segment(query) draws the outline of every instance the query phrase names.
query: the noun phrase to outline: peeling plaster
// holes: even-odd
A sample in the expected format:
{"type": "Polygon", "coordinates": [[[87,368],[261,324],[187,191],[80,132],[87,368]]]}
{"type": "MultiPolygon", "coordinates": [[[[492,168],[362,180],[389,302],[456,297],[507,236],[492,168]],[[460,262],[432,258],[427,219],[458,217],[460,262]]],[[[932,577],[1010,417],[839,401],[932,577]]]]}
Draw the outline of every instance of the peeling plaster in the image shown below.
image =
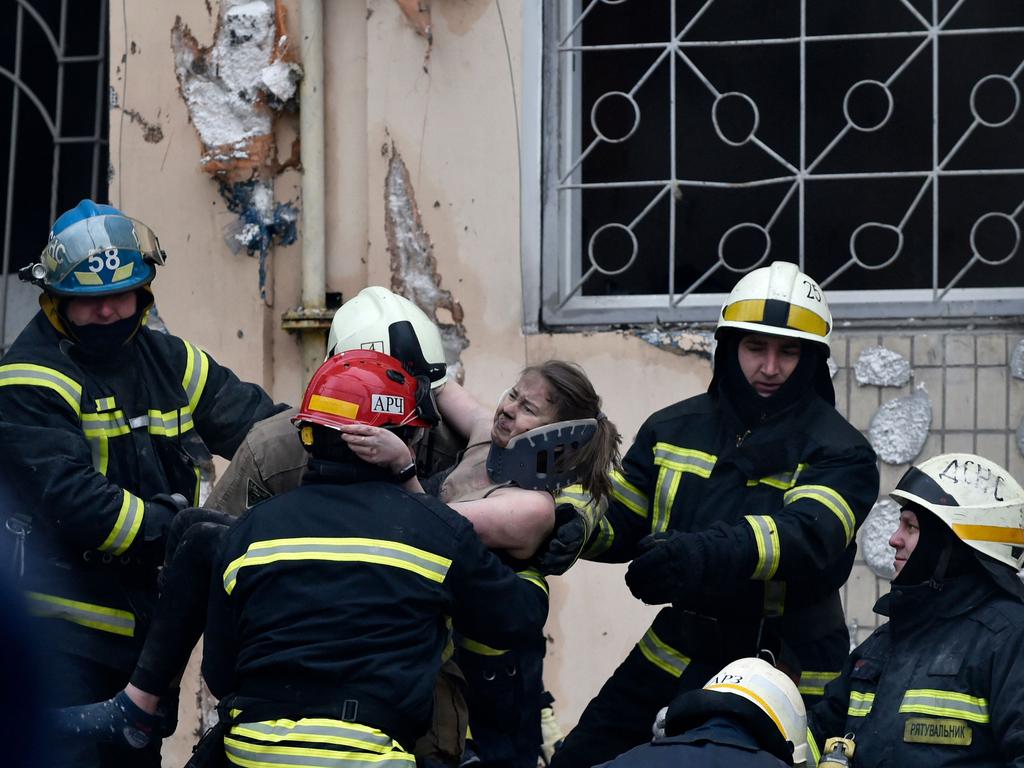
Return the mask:
{"type": "Polygon", "coordinates": [[[391,257],[391,289],[412,301],[437,323],[441,334],[448,366],[457,381],[462,382],[465,376],[460,354],[470,344],[464,323],[464,313],[460,303],[454,299],[450,291],[441,288],[442,277],[437,270],[437,264],[429,234],[425,231],[407,168],[398,152],[392,143],[385,185],[385,227],[388,251],[391,257]],[[453,323],[438,322],[437,313],[439,309],[449,311],[453,323]]]}
{"type": "Polygon", "coordinates": [[[932,412],[930,397],[922,384],[911,395],[893,399],[883,404],[871,419],[868,432],[871,445],[883,462],[896,465],[909,463],[920,454],[928,435],[932,412]]]}
{"type": "Polygon", "coordinates": [[[878,576],[890,580],[895,577],[894,559],[895,551],[887,542],[899,525],[900,506],[891,499],[884,499],[877,502],[872,508],[859,532],[859,542],[860,552],[869,568],[878,576]]]}
{"type": "Polygon", "coordinates": [[[228,245],[236,252],[243,246],[250,255],[259,255],[259,292],[265,300],[266,260],[273,244],[291,244],[296,238],[297,206],[293,203],[274,203],[272,178],[288,167],[298,167],[297,145],[293,145],[291,158],[280,164],[273,129],[274,116],[283,110],[294,110],[301,68],[293,61],[285,31],[284,12],[279,0],[221,0],[213,44],[203,48],[178,16],[170,34],[179,88],[204,149],[200,162],[204,171],[217,179],[221,196],[238,218],[227,234],[228,245]]]}
{"type": "Polygon", "coordinates": [[[1010,366],[1011,373],[1014,378],[1020,379],[1024,379],[1024,338],[1017,343],[1011,357],[1010,366]]]}
{"type": "Polygon", "coordinates": [[[898,387],[906,385],[911,377],[911,369],[909,361],[898,353],[880,346],[865,348],[860,354],[854,368],[856,380],[860,385],[872,385],[884,387],[898,387]]]}
{"type": "Polygon", "coordinates": [[[634,331],[635,335],[649,344],[663,350],[682,356],[695,356],[712,361],[715,342],[713,333],[704,331],[680,330],[667,330],[656,327],[651,329],[634,331]]]}
{"type": "Polygon", "coordinates": [[[142,117],[138,111],[125,109],[124,114],[134,123],[138,124],[143,130],[143,139],[148,143],[158,143],[163,140],[164,136],[161,126],[157,123],[151,123],[142,117]]]}

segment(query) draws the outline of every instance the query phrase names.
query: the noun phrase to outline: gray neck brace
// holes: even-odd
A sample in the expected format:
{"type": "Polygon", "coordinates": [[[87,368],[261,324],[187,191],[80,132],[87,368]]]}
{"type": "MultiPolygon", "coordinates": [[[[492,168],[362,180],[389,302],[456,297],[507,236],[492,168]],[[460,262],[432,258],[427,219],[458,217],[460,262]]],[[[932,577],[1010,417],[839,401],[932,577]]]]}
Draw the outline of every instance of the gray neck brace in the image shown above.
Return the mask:
{"type": "Polygon", "coordinates": [[[510,483],[525,489],[553,491],[579,481],[580,474],[573,457],[597,432],[597,422],[594,418],[558,422],[533,429],[516,436],[510,440],[506,448],[500,448],[492,443],[487,459],[486,468],[490,479],[496,483],[510,483]],[[564,470],[556,468],[560,461],[564,470]]]}

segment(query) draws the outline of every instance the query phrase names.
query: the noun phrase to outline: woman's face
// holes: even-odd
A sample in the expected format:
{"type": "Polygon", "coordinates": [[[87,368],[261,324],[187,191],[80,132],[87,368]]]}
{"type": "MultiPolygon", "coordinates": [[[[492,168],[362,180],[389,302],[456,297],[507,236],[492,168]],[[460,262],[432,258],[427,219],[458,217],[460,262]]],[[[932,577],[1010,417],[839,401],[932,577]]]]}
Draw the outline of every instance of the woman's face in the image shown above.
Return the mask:
{"type": "Polygon", "coordinates": [[[550,389],[545,379],[538,373],[530,372],[525,375],[510,389],[504,394],[495,413],[491,434],[491,442],[504,449],[511,438],[530,430],[557,421],[557,416],[554,405],[550,400],[550,389]]]}

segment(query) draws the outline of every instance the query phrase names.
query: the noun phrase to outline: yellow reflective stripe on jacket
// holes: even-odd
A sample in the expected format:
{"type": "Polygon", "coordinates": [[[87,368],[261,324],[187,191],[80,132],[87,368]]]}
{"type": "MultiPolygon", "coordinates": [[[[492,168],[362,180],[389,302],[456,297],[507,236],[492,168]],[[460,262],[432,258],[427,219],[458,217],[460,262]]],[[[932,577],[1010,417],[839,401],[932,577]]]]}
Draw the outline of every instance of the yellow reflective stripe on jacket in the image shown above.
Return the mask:
{"type": "Polygon", "coordinates": [[[119,436],[130,433],[131,429],[125,418],[123,411],[119,409],[113,411],[98,413],[81,413],[83,431],[87,438],[119,436]]]}
{"type": "Polygon", "coordinates": [[[118,515],[113,527],[105,540],[97,549],[111,553],[116,556],[123,554],[132,544],[140,528],[144,515],[144,502],[138,497],[122,489],[123,499],[118,515]]]}
{"type": "Polygon", "coordinates": [[[600,520],[604,518],[607,508],[607,499],[603,498],[600,502],[596,502],[591,494],[583,489],[582,485],[576,484],[566,487],[557,492],[554,498],[555,505],[568,504],[573,506],[584,519],[587,527],[588,534],[594,530],[600,520]]]}
{"type": "Polygon", "coordinates": [[[225,754],[230,763],[248,768],[361,768],[371,764],[380,768],[412,768],[415,764],[415,756],[397,749],[383,753],[310,747],[296,747],[274,744],[264,744],[244,741],[227,734],[224,739],[225,754]]]}
{"type": "Polygon", "coordinates": [[[662,641],[651,628],[645,634],[637,646],[648,661],[674,677],[680,677],[691,663],[691,659],[662,641]]]}
{"type": "Polygon", "coordinates": [[[549,594],[549,588],[544,577],[538,569],[534,568],[528,568],[521,571],[515,572],[518,577],[532,584],[542,590],[546,596],[549,594]]]}
{"type": "Polygon", "coordinates": [[[612,545],[614,541],[614,530],[606,518],[599,521],[597,529],[598,533],[593,539],[592,543],[583,551],[582,556],[589,558],[597,557],[609,549],[612,545]]]}
{"type": "Polygon", "coordinates": [[[788,505],[798,500],[806,498],[817,501],[834,513],[842,524],[845,534],[845,541],[848,546],[853,537],[856,525],[856,519],[849,505],[841,495],[833,489],[826,486],[816,485],[795,486],[785,493],[783,498],[784,504],[788,505]]]}
{"type": "Polygon", "coordinates": [[[96,411],[110,411],[114,409],[116,405],[115,398],[112,396],[95,399],[95,403],[96,411]]]}
{"type": "Polygon", "coordinates": [[[712,471],[717,461],[717,457],[702,451],[675,446],[664,442],[657,442],[654,448],[654,465],[668,467],[681,472],[689,472],[697,475],[705,479],[709,478],[712,471]]]}
{"type": "Polygon", "coordinates": [[[767,515],[759,516],[748,515],[744,518],[752,528],[758,551],[758,561],[750,578],[765,581],[772,579],[777,571],[780,559],[781,544],[776,523],[772,517],[767,515]]]}
{"type": "Polygon", "coordinates": [[[199,348],[187,341],[183,341],[186,351],[186,368],[183,376],[182,383],[187,398],[190,412],[194,412],[201,397],[207,380],[209,364],[206,354],[199,348]]]}
{"type": "Polygon", "coordinates": [[[226,592],[232,594],[240,568],[286,561],[316,560],[340,562],[358,562],[371,563],[404,569],[438,583],[443,582],[451,564],[451,560],[418,548],[392,541],[364,538],[301,537],[253,542],[248,547],[246,553],[229,564],[223,575],[223,581],[226,592]]]}
{"type": "Polygon", "coordinates": [[[647,518],[649,501],[646,495],[635,486],[626,480],[624,475],[619,470],[612,470],[609,474],[609,479],[611,483],[611,494],[614,499],[642,518],[647,518]]]}
{"type": "Polygon", "coordinates": [[[391,737],[376,729],[356,723],[324,718],[303,718],[299,720],[282,719],[233,725],[230,730],[232,735],[243,736],[265,742],[295,741],[342,745],[379,753],[387,752],[397,748],[397,744],[391,737]]]}
{"type": "Polygon", "coordinates": [[[799,690],[802,695],[809,696],[823,696],[826,684],[839,677],[840,672],[836,671],[802,671],[800,679],[799,690]]]}
{"type": "Polygon", "coordinates": [[[805,764],[810,768],[818,765],[821,755],[821,751],[817,744],[811,729],[808,726],[807,730],[806,741],[812,759],[805,764]]]}
{"type": "Polygon", "coordinates": [[[0,386],[21,385],[36,386],[50,389],[62,397],[74,411],[78,418],[81,414],[81,405],[82,389],[81,385],[61,372],[51,368],[29,363],[13,363],[0,366],[0,386]]]}
{"type": "Polygon", "coordinates": [[[988,703],[986,699],[956,692],[931,689],[911,689],[906,691],[899,712],[904,713],[912,713],[954,718],[980,723],[989,723],[988,703]]]}
{"type": "Polygon", "coordinates": [[[851,691],[847,715],[851,717],[864,717],[870,713],[875,697],[875,692],[867,693],[855,691],[851,691]]]}
{"type": "Polygon", "coordinates": [[[191,409],[187,406],[173,411],[163,412],[156,410],[149,410],[146,415],[132,419],[132,426],[146,426],[149,433],[160,436],[175,437],[185,433],[194,427],[191,409]]]}
{"type": "Polygon", "coordinates": [[[802,472],[808,465],[804,463],[800,463],[795,470],[787,471],[756,479],[748,480],[746,486],[750,487],[762,484],[782,490],[788,490],[794,486],[802,472]]]}
{"type": "Polygon", "coordinates": [[[655,533],[664,532],[668,530],[671,511],[682,473],[691,473],[705,479],[709,478],[717,460],[715,456],[698,450],[683,448],[659,441],[654,448],[654,464],[660,468],[656,487],[651,531],[655,533]]]}
{"type": "Polygon", "coordinates": [[[762,610],[765,617],[778,617],[784,614],[785,607],[786,581],[764,581],[764,593],[762,610]]]}
{"type": "Polygon", "coordinates": [[[59,618],[87,627],[129,637],[134,637],[135,619],[132,613],[123,610],[67,599],[52,595],[29,591],[25,593],[29,603],[29,609],[32,615],[49,618],[59,618]]]}
{"type": "Polygon", "coordinates": [[[506,655],[509,651],[506,649],[497,649],[482,643],[460,635],[458,642],[458,647],[479,655],[492,657],[506,655]]]}

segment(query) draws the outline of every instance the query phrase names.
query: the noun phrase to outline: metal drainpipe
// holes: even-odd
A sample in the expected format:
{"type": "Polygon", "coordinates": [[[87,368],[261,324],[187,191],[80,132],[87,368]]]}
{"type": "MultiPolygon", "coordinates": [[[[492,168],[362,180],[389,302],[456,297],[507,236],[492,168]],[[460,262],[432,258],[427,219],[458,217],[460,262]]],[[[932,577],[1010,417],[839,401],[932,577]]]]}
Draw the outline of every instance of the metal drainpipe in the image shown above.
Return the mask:
{"type": "MultiPolygon", "coordinates": [[[[300,133],[302,168],[302,240],[301,249],[302,271],[301,306],[296,310],[298,325],[295,329],[301,333],[302,357],[304,371],[303,388],[323,361],[325,350],[325,332],[331,318],[325,306],[326,266],[325,243],[325,174],[324,105],[323,0],[300,0],[300,25],[302,37],[302,63],[304,71],[300,93],[300,133]]],[[[289,326],[287,315],[284,325],[289,326]]]]}

